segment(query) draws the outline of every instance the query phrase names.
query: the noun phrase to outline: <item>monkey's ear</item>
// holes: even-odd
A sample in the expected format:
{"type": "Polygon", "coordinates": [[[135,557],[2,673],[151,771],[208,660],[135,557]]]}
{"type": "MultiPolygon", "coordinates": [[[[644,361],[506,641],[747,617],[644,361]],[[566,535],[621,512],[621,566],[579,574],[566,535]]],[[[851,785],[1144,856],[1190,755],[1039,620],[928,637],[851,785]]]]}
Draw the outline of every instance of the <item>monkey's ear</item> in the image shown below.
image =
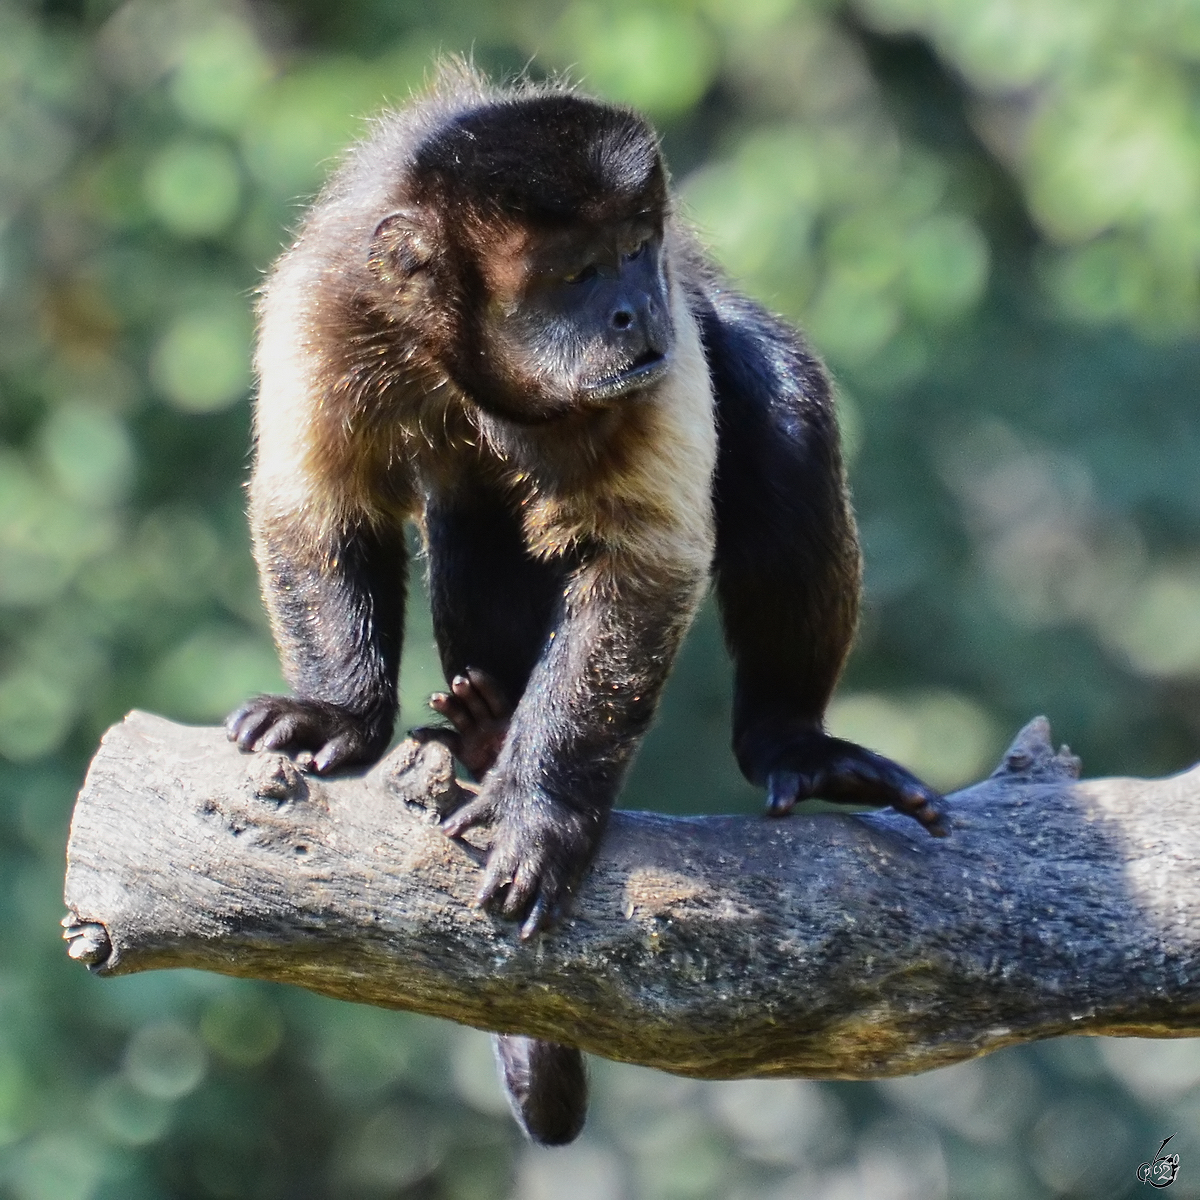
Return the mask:
{"type": "Polygon", "coordinates": [[[398,210],[384,218],[377,226],[372,237],[368,259],[369,268],[380,281],[394,285],[401,285],[416,273],[429,265],[433,255],[432,240],[418,214],[410,210],[398,210]]]}

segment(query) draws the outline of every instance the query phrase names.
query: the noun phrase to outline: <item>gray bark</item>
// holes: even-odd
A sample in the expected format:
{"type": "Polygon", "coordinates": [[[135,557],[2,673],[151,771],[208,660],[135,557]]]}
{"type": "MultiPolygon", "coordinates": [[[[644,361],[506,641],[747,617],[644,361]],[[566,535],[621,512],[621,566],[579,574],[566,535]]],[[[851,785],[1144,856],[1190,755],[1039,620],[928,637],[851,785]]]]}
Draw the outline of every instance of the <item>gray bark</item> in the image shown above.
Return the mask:
{"type": "Polygon", "coordinates": [[[896,813],[684,818],[618,811],[565,924],[525,944],[513,925],[470,907],[486,846],[448,840],[436,822],[462,799],[444,747],[406,742],[367,775],[315,780],[278,754],[240,755],[219,729],[183,727],[136,712],[106,734],[76,806],[68,852],[66,935],[71,955],[105,976],[168,967],[191,967],[296,984],[336,997],[437,1015],[482,1028],[538,1035],[612,1058],[702,1078],[780,1075],[861,1079],[923,1070],[1017,1042],[1069,1033],[1200,1036],[1200,888],[1198,882],[1200,767],[1173,778],[1080,780],[1078,759],[1052,749],[1044,718],[1023,729],[994,776],[947,799],[951,837],[939,841],[896,813]]]}

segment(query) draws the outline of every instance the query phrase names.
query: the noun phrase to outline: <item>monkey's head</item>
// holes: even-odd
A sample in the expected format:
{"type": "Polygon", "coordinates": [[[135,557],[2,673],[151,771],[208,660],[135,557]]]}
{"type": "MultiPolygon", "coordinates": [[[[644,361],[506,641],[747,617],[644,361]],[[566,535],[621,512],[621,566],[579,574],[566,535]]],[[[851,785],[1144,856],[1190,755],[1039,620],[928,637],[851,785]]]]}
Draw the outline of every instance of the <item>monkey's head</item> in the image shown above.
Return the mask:
{"type": "Polygon", "coordinates": [[[388,307],[417,325],[424,347],[464,393],[489,413],[522,423],[537,423],[590,408],[611,408],[651,391],[669,372],[675,339],[663,242],[668,213],[667,180],[654,133],[639,115],[570,94],[532,94],[510,97],[457,115],[421,141],[405,174],[403,204],[378,225],[370,257],[374,274],[390,295],[388,307]]]}

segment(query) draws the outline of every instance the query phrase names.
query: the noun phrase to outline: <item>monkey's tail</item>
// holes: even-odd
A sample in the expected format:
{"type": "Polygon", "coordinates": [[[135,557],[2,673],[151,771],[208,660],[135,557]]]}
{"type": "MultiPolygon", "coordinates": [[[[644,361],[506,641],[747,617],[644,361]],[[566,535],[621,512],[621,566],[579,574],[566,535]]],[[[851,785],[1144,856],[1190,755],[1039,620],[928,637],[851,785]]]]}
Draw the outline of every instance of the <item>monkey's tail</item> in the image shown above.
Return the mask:
{"type": "Polygon", "coordinates": [[[492,1038],[500,1074],[513,1114],[528,1138],[535,1143],[548,1146],[564,1145],[574,1140],[582,1130],[587,1114],[588,1092],[587,1078],[583,1055],[578,1049],[518,1035],[497,1034],[492,1038]]]}

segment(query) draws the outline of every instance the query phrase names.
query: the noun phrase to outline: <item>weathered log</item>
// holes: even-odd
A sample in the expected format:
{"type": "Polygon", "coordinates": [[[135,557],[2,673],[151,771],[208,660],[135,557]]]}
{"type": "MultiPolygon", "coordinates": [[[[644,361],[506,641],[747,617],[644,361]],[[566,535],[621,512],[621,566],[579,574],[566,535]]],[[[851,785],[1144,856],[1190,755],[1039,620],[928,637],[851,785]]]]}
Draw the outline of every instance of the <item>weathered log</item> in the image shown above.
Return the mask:
{"type": "Polygon", "coordinates": [[[104,976],[175,966],[294,983],[331,996],[438,1015],[483,1028],[544,1036],[611,1058],[704,1078],[779,1075],[862,1079],[925,1070],[1009,1044],[1068,1033],[1200,1036],[1200,825],[1191,812],[1200,797],[1200,767],[1166,780],[1080,780],[1078,759],[1053,750],[1044,718],[1023,729],[993,777],[947,798],[952,837],[939,841],[896,813],[687,818],[617,812],[569,918],[559,929],[522,944],[513,925],[470,907],[486,845],[450,841],[436,824],[462,797],[443,746],[406,742],[366,775],[316,780],[278,754],[240,755],[219,729],[183,727],[137,712],[107,733],[77,802],[68,850],[66,935],[73,955],[104,976]]]}

